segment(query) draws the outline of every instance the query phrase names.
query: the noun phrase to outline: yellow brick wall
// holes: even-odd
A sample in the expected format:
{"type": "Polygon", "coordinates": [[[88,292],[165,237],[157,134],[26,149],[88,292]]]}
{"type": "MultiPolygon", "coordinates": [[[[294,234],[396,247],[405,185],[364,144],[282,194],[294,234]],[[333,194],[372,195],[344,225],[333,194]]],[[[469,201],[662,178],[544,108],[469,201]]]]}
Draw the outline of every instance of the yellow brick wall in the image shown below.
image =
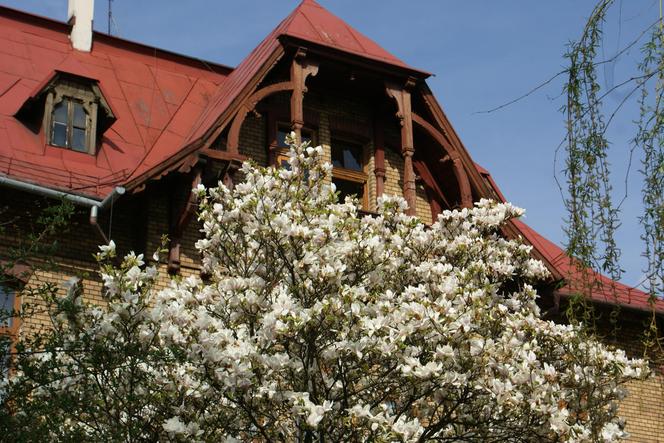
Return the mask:
{"type": "Polygon", "coordinates": [[[46,295],[53,294],[61,298],[66,295],[65,285],[72,277],[79,277],[84,291],[84,301],[102,306],[105,302],[102,296],[102,282],[96,273],[97,269],[89,263],[78,261],[63,259],[57,269],[37,270],[32,274],[21,294],[21,307],[25,315],[30,316],[21,323],[20,334],[25,335],[39,332],[44,328],[50,328],[51,324],[50,314],[53,307],[46,295]]]}
{"type": "Polygon", "coordinates": [[[627,420],[627,430],[631,436],[629,441],[643,443],[664,443],[664,377],[661,373],[648,380],[630,383],[627,387],[630,395],[622,402],[620,409],[620,415],[627,420]]]}
{"type": "Polygon", "coordinates": [[[664,443],[664,357],[658,349],[648,353],[644,348],[646,322],[649,318],[650,314],[645,315],[625,310],[617,311],[613,308],[597,308],[596,315],[601,319],[609,319],[612,313],[618,314],[618,322],[615,327],[606,321],[598,322],[597,331],[606,343],[624,349],[629,357],[636,358],[642,358],[648,354],[650,361],[650,366],[653,371],[653,376],[649,380],[632,382],[626,386],[630,395],[621,403],[620,416],[626,419],[627,425],[626,429],[631,435],[630,441],[634,442],[655,443],[664,443]]]}
{"type": "Polygon", "coordinates": [[[385,149],[385,165],[386,173],[384,191],[385,195],[403,196],[403,174],[404,164],[403,157],[398,153],[390,149],[385,149]]]}
{"type": "Polygon", "coordinates": [[[240,133],[240,153],[255,161],[259,166],[267,166],[268,162],[268,155],[266,134],[267,134],[265,117],[248,114],[242,126],[240,133]]]}
{"type": "MultiPolygon", "coordinates": [[[[20,328],[23,334],[30,333],[50,324],[48,313],[48,306],[43,297],[47,291],[63,296],[65,294],[64,283],[72,277],[79,277],[83,283],[85,299],[98,304],[104,303],[101,294],[101,282],[96,273],[97,267],[93,255],[98,250],[97,245],[103,243],[101,235],[89,223],[89,212],[85,209],[77,209],[66,228],[59,229],[54,235],[45,235],[39,244],[43,247],[57,242],[55,249],[31,250],[25,252],[30,264],[35,265],[19,296],[21,309],[32,314],[29,319],[23,321],[20,328]]],[[[21,250],[32,243],[29,236],[43,232],[38,222],[44,209],[58,204],[56,200],[43,199],[31,194],[5,190],[0,196],[0,221],[4,228],[0,235],[0,259],[5,259],[12,256],[17,247],[21,250]]],[[[130,230],[121,228],[113,222],[115,230],[114,237],[119,239],[125,246],[131,243],[132,234],[130,230]]],[[[100,215],[99,222],[104,231],[108,232],[110,213],[106,212],[100,215]]],[[[114,221],[124,221],[127,214],[122,211],[113,213],[114,221]]]]}
{"type": "Polygon", "coordinates": [[[418,216],[423,222],[427,224],[431,224],[432,222],[431,208],[427,197],[425,189],[421,183],[416,183],[416,212],[418,216]]]}

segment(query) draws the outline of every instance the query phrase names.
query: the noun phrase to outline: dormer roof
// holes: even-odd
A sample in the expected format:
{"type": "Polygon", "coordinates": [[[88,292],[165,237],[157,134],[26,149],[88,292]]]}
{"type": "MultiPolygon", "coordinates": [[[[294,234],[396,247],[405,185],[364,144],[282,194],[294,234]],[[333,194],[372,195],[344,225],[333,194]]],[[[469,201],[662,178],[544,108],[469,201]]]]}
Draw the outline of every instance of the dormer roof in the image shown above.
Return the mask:
{"type": "Polygon", "coordinates": [[[390,65],[418,72],[428,77],[428,74],[411,67],[390,53],[375,42],[323,7],[314,0],[304,0],[280,26],[279,34],[299,39],[358,56],[390,65]]]}

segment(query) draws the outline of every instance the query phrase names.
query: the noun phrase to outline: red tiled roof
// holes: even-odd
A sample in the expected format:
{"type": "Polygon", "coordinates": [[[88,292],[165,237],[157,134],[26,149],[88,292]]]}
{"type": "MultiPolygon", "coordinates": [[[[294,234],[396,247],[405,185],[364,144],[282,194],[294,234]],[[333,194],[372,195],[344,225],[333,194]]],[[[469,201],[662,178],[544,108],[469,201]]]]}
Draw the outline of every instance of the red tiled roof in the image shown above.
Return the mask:
{"type": "MultiPolygon", "coordinates": [[[[410,71],[425,77],[429,74],[414,69],[386,51],[370,39],[352,28],[342,20],[328,11],[313,0],[303,0],[298,7],[277,26],[230,74],[224,83],[223,88],[219,88],[207,107],[193,124],[184,144],[190,147],[207,134],[225,112],[229,111],[244,95],[258,73],[281,46],[279,38],[285,36],[297,38],[323,46],[410,71]]],[[[183,146],[177,146],[171,143],[163,143],[153,148],[146,157],[144,164],[133,172],[129,180],[132,184],[142,182],[149,177],[162,173],[164,162],[182,153],[183,146]]]]}
{"type": "Polygon", "coordinates": [[[514,220],[515,224],[531,244],[547,257],[565,278],[566,282],[563,287],[556,290],[560,295],[567,296],[579,293],[584,294],[588,292],[588,286],[591,285],[590,296],[596,302],[603,303],[641,310],[649,311],[653,309],[659,313],[664,313],[664,300],[659,298],[649,299],[649,295],[640,290],[615,281],[601,274],[580,266],[578,262],[566,255],[564,251],[558,246],[538,233],[520,220],[514,220]]]}
{"type": "Polygon", "coordinates": [[[139,185],[159,172],[160,167],[208,132],[222,113],[229,110],[251,83],[256,74],[280,46],[279,37],[288,36],[424,75],[428,75],[410,67],[312,0],[304,0],[287,18],[283,20],[235,70],[95,33],[92,52],[88,53],[73,50],[68,38],[69,25],[0,6],[0,139],[8,141],[0,147],[0,173],[54,188],[68,189],[83,194],[100,197],[108,193],[113,186],[128,183],[139,185]],[[57,71],[74,74],[96,80],[117,119],[104,134],[96,157],[45,145],[42,135],[33,133],[15,119],[15,114],[28,98],[36,96],[57,71]],[[39,176],[30,172],[31,165],[40,170],[39,176]]]}
{"type": "Polygon", "coordinates": [[[277,26],[237,67],[229,77],[226,83],[215,98],[210,107],[197,123],[189,138],[190,142],[202,136],[224,110],[228,108],[249,83],[255,74],[268,60],[273,53],[280,45],[278,38],[282,36],[294,37],[373,60],[413,71],[417,71],[389,53],[374,42],[351,27],[338,17],[334,15],[313,0],[303,0],[298,7],[277,26]]]}
{"type": "MultiPolygon", "coordinates": [[[[650,300],[649,295],[640,290],[615,281],[601,274],[580,266],[578,262],[568,256],[563,249],[541,235],[521,220],[512,220],[513,224],[529,244],[533,246],[543,257],[565,280],[564,286],[555,290],[559,295],[569,296],[579,293],[588,294],[588,286],[591,286],[590,296],[595,302],[615,305],[649,312],[653,307],[657,313],[664,313],[664,299],[658,299],[650,300]]],[[[488,181],[501,199],[506,201],[494,180],[486,169],[477,164],[476,168],[488,181]]]]}
{"type": "Polygon", "coordinates": [[[331,13],[313,0],[304,0],[295,10],[280,34],[297,38],[373,60],[415,71],[415,69],[411,67],[350,26],[340,18],[331,13]]]}
{"type": "Polygon", "coordinates": [[[54,188],[69,190],[94,197],[104,197],[114,186],[123,184],[133,171],[143,166],[146,155],[152,150],[166,144],[180,148],[188,131],[207,105],[209,99],[225,80],[230,68],[193,59],[96,33],[92,52],[88,53],[73,50],[68,38],[69,27],[63,23],[6,8],[0,6],[0,174],[54,188]],[[35,96],[55,75],[56,71],[73,74],[97,81],[116,118],[112,126],[104,133],[96,156],[45,145],[43,135],[33,132],[14,116],[28,99],[35,96]]]}

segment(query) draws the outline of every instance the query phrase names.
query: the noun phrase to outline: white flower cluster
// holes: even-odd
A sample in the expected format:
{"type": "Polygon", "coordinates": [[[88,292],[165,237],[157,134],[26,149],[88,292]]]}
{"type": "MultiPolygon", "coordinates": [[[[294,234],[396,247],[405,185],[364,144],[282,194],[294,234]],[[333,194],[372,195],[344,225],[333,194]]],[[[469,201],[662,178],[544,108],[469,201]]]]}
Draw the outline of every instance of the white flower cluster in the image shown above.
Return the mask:
{"type": "MultiPolygon", "coordinates": [[[[128,256],[120,269],[104,268],[102,275],[110,298],[108,311],[96,310],[94,335],[122,340],[125,321],[130,317],[147,355],[162,355],[139,367],[146,381],[136,384],[147,393],[159,392],[159,404],[144,403],[135,413],[144,420],[157,421],[164,438],[209,441],[303,441],[317,439],[333,441],[415,441],[432,439],[482,441],[614,441],[625,437],[616,402],[624,396],[623,383],[648,374],[644,361],[627,359],[623,352],[607,348],[573,327],[540,320],[534,285],[548,274],[544,266],[530,257],[530,247],[502,237],[500,228],[509,218],[521,216],[523,210],[484,199],[470,209],[443,212],[431,227],[404,213],[405,201],[395,197],[380,198],[376,216],[360,216],[352,199],[339,204],[330,180],[331,166],[322,162],[322,150],[305,144],[291,149],[290,169],[258,168],[246,163],[241,171],[244,181],[233,188],[197,189],[204,236],[197,244],[202,256],[206,281],[196,277],[174,280],[169,288],[155,293],[142,290],[154,277],[154,271],[143,269],[142,257],[128,256]]],[[[57,389],[77,389],[76,379],[65,388],[60,380],[57,389]]],[[[101,255],[110,255],[112,248],[103,247],[101,255]]]]}

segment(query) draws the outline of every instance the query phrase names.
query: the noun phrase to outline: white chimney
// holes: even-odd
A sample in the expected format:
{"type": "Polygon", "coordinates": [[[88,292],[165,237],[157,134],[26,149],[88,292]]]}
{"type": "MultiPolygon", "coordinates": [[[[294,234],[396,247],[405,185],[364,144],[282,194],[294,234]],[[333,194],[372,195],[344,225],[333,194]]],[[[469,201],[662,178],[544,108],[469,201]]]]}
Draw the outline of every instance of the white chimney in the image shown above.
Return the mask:
{"type": "Polygon", "coordinates": [[[91,51],[92,41],[92,30],[94,10],[94,0],[68,0],[68,21],[72,26],[70,37],[71,42],[74,49],[87,52],[91,51]]]}

